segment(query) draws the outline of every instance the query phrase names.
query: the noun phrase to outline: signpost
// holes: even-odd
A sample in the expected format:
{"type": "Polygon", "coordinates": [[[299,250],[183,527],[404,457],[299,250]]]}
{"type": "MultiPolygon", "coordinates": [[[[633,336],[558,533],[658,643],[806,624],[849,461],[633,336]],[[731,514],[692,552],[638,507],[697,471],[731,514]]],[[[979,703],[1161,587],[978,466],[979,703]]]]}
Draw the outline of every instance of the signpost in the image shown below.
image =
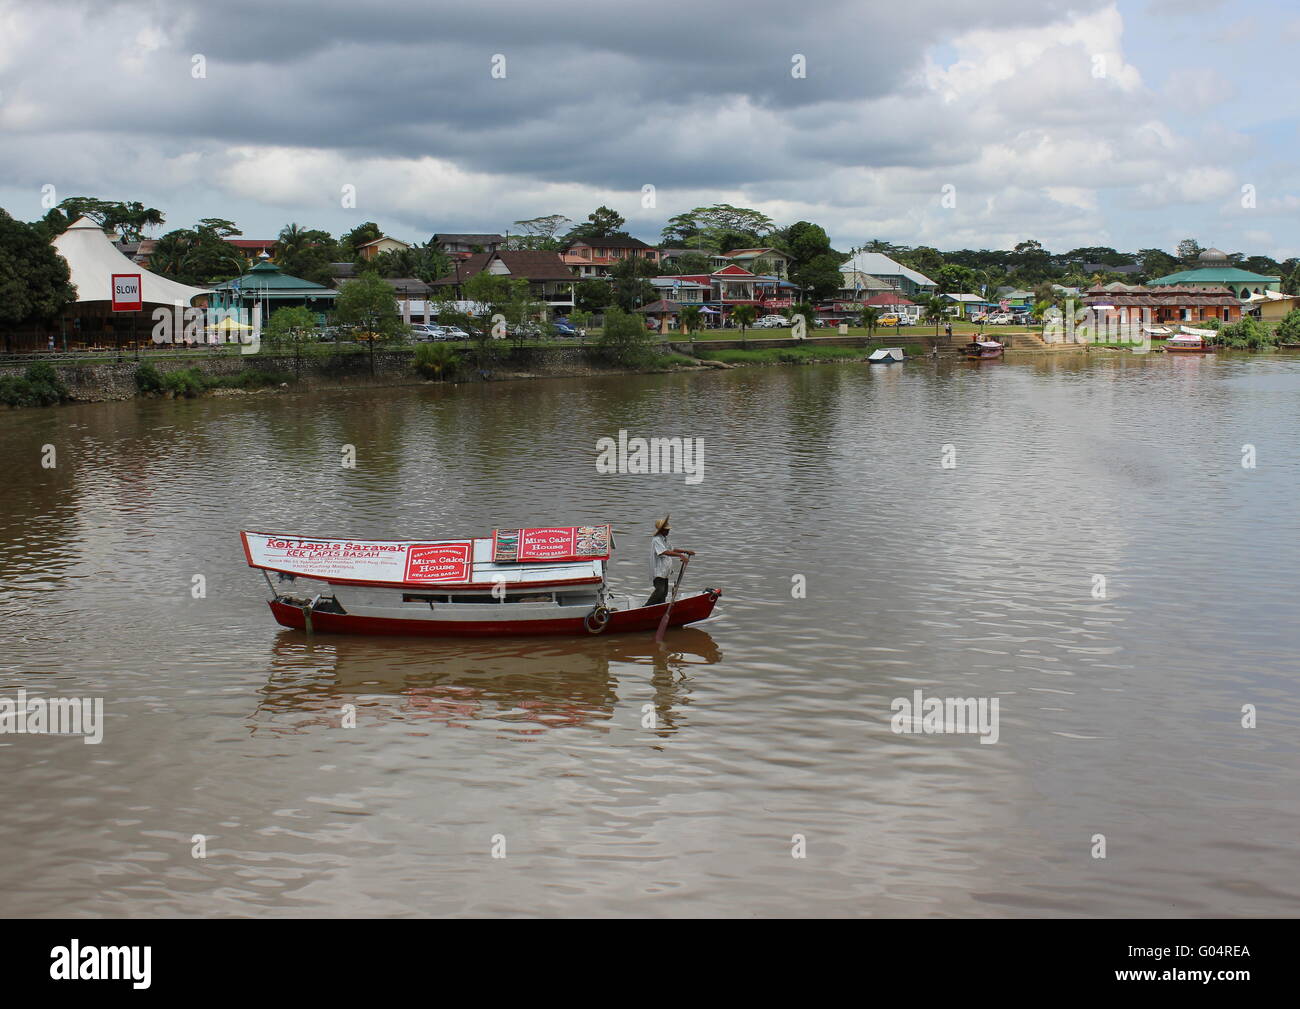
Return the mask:
{"type": "MultiPolygon", "coordinates": [[[[114,313],[121,312],[139,313],[143,309],[141,273],[133,274],[111,274],[111,308],[114,313]]],[[[133,317],[132,336],[138,359],[138,343],[135,325],[136,317],[133,317]]],[[[121,359],[120,344],[120,334],[114,325],[115,339],[117,346],[117,358],[121,359]]]]}
{"type": "Polygon", "coordinates": [[[143,309],[141,274],[112,274],[112,312],[137,312],[143,309]]]}

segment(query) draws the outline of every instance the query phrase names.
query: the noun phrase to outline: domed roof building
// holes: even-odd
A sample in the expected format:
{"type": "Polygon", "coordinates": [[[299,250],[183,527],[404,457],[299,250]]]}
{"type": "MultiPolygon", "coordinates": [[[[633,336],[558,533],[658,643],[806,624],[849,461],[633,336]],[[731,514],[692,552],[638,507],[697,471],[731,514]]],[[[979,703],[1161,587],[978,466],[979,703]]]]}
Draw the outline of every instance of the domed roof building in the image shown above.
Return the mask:
{"type": "Polygon", "coordinates": [[[1271,291],[1280,292],[1281,277],[1261,275],[1233,266],[1226,252],[1212,247],[1204,250],[1198,255],[1196,268],[1182,271],[1149,281],[1151,287],[1175,285],[1192,288],[1225,287],[1242,300],[1271,291]]]}

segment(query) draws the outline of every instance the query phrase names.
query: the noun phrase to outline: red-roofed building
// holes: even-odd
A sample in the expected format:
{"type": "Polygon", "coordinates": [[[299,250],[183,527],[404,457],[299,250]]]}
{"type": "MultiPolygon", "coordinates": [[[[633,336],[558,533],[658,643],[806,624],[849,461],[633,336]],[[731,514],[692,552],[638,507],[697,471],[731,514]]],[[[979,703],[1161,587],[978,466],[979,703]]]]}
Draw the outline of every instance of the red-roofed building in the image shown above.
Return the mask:
{"type": "Polygon", "coordinates": [[[264,253],[269,257],[273,255],[276,239],[261,239],[225,238],[225,242],[240,251],[247,259],[256,260],[264,253]]]}
{"type": "Polygon", "coordinates": [[[597,239],[571,241],[562,254],[563,261],[579,277],[585,279],[608,276],[611,267],[625,259],[642,258],[655,263],[660,261],[659,250],[638,239],[627,237],[613,237],[597,239]]]}

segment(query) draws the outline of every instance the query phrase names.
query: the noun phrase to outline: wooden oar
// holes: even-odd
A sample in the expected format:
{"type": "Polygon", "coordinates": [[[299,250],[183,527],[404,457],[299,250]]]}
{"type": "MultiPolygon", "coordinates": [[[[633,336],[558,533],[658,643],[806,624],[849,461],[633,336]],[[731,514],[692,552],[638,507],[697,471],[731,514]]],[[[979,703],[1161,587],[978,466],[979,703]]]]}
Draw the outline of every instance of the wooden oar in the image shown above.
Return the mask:
{"type": "Polygon", "coordinates": [[[669,602],[658,628],[655,638],[656,643],[662,643],[668,624],[672,608],[677,596],[677,591],[690,558],[690,554],[682,558],[682,562],[676,580],[674,584],[669,602]]]}

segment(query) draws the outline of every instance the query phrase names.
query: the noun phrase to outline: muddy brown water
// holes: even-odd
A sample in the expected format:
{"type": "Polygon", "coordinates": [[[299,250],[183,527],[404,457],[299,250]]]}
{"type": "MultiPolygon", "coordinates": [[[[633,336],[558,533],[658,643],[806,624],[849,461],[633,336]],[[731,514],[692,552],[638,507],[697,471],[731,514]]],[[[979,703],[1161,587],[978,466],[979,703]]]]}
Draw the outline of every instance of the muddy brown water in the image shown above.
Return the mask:
{"type": "Polygon", "coordinates": [[[723,372],[103,404],[5,413],[0,446],[0,696],[102,697],[105,735],[97,746],[66,736],[0,733],[0,913],[7,915],[906,915],[1294,915],[1300,738],[1296,557],[1300,448],[1300,360],[1281,356],[1151,357],[757,368],[723,372]],[[622,532],[611,574],[617,590],[645,594],[649,519],[671,509],[675,544],[697,550],[686,583],[725,588],[714,620],[670,634],[661,652],[647,636],[475,643],[305,636],[270,621],[262,578],[243,564],[239,528],[376,538],[483,536],[496,526],[609,521],[622,532]],[[628,436],[703,438],[704,478],[596,472],[596,441],[628,436]],[[922,697],[998,700],[997,742],[968,733],[895,733],[894,701],[922,697]],[[356,469],[340,466],[342,446],[356,446],[356,469]]]}

